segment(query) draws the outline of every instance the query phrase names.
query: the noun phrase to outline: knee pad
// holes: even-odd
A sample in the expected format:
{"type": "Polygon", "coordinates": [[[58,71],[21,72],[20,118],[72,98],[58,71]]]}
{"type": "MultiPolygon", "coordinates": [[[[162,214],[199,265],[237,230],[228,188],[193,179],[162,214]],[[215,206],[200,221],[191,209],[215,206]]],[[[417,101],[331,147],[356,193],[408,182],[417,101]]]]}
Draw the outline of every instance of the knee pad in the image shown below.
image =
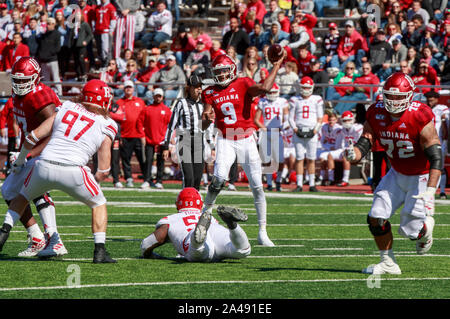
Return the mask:
{"type": "Polygon", "coordinates": [[[208,192],[209,191],[213,193],[217,193],[220,192],[224,185],[225,181],[225,180],[222,179],[215,176],[213,176],[212,180],[208,188],[208,192]]]}
{"type": "Polygon", "coordinates": [[[369,225],[369,229],[373,236],[377,237],[378,236],[382,236],[388,234],[391,230],[391,225],[389,221],[387,220],[381,219],[377,219],[377,224],[376,226],[372,225],[371,221],[369,216],[367,216],[367,222],[369,225]]]}
{"type": "Polygon", "coordinates": [[[39,211],[46,208],[50,206],[54,206],[54,204],[49,194],[47,193],[33,200],[37,210],[39,211]]]}

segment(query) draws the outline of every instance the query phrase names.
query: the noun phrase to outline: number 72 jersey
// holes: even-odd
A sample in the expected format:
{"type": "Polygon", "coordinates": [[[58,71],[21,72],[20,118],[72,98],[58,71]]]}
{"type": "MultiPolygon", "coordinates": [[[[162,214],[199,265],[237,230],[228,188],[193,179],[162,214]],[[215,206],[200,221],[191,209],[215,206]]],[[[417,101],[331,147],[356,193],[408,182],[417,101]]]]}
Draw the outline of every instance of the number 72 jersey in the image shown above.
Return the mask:
{"type": "Polygon", "coordinates": [[[434,121],[434,116],[430,107],[420,102],[412,102],[397,121],[393,121],[390,115],[385,108],[382,101],[380,101],[370,106],[366,114],[366,119],[371,127],[376,137],[385,151],[394,169],[398,172],[405,175],[420,175],[428,173],[430,165],[428,160],[420,144],[420,133],[427,124],[434,121]]]}
{"type": "Polygon", "coordinates": [[[53,125],[52,134],[50,140],[44,149],[41,154],[41,158],[44,159],[77,166],[85,166],[91,157],[96,153],[107,136],[114,140],[118,127],[114,120],[92,113],[85,109],[82,105],[68,101],[63,103],[56,116],[53,125]]]}

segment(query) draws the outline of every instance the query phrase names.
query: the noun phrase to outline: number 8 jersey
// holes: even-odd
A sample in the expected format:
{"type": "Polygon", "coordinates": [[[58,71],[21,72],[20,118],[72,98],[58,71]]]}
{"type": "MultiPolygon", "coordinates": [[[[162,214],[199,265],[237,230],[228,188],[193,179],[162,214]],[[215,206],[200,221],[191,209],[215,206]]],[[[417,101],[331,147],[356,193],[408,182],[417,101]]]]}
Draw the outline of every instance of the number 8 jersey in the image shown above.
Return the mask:
{"type": "Polygon", "coordinates": [[[380,101],[370,106],[366,114],[366,118],[376,137],[387,154],[394,169],[398,172],[405,175],[420,175],[428,173],[430,165],[428,160],[420,144],[420,133],[425,126],[434,120],[434,116],[430,107],[420,102],[412,102],[408,108],[403,113],[399,119],[395,121],[392,120],[391,116],[384,106],[383,101],[380,101]]]}
{"type": "Polygon", "coordinates": [[[47,160],[54,161],[70,165],[81,166],[85,166],[93,155],[97,152],[106,136],[110,137],[113,141],[117,133],[118,127],[114,120],[92,113],[85,109],[82,105],[67,101],[63,103],[54,120],[52,134],[49,142],[41,154],[41,158],[47,160]]]}

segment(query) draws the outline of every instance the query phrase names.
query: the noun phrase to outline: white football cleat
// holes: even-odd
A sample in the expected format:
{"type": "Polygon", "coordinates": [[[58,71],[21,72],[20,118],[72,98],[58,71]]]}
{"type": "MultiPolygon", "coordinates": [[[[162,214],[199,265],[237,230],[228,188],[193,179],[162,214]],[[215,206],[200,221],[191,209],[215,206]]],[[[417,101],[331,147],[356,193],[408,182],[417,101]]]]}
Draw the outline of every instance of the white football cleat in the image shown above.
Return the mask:
{"type": "Polygon", "coordinates": [[[155,188],[160,189],[164,189],[163,185],[160,183],[156,183],[155,186],[155,188]]]}
{"type": "Polygon", "coordinates": [[[45,248],[47,242],[45,238],[39,238],[33,237],[32,239],[29,235],[28,237],[28,241],[29,243],[27,249],[23,251],[18,254],[19,257],[33,257],[35,256],[45,248]]]}
{"type": "Polygon", "coordinates": [[[55,232],[50,238],[47,246],[44,250],[40,251],[37,255],[39,257],[49,257],[62,256],[68,253],[61,240],[59,234],[55,232]]]}
{"type": "Polygon", "coordinates": [[[122,183],[120,182],[118,182],[114,184],[114,187],[117,188],[123,188],[124,187],[122,183]]]}
{"type": "Polygon", "coordinates": [[[385,262],[380,262],[380,263],[373,265],[371,265],[361,271],[363,272],[361,273],[368,274],[378,275],[387,274],[401,275],[401,270],[397,263],[391,263],[389,264],[385,262]]]}
{"type": "Polygon", "coordinates": [[[432,234],[435,222],[433,217],[429,216],[427,216],[425,222],[426,228],[426,232],[424,236],[416,242],[416,248],[417,254],[424,254],[428,252],[430,250],[433,243],[433,239],[432,234]]]}
{"type": "Polygon", "coordinates": [[[210,210],[205,210],[200,217],[193,234],[194,236],[193,238],[196,243],[200,245],[203,244],[206,238],[208,229],[209,229],[211,223],[212,215],[210,210]]]}
{"type": "Polygon", "coordinates": [[[150,188],[150,184],[147,182],[145,182],[141,184],[140,188],[143,189],[149,189],[150,188]]]}
{"type": "Polygon", "coordinates": [[[274,247],[275,245],[269,238],[266,232],[267,231],[259,231],[257,239],[259,244],[260,245],[268,247],[274,247]]]}
{"type": "Polygon", "coordinates": [[[127,180],[126,187],[131,188],[135,187],[134,186],[133,180],[132,178],[128,178],[127,180]]]}

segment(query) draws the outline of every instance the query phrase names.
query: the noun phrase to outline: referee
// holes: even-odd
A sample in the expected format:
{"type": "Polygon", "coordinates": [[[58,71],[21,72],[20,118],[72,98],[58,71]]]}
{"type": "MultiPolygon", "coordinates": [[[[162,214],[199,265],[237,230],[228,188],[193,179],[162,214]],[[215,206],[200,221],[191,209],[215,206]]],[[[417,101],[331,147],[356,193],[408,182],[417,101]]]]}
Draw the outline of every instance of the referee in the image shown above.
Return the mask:
{"type": "Polygon", "coordinates": [[[163,146],[163,156],[166,161],[169,156],[168,146],[174,130],[177,138],[177,148],[183,174],[183,187],[193,187],[199,190],[204,166],[203,150],[204,148],[202,124],[202,115],[204,106],[201,102],[202,84],[201,78],[198,75],[194,74],[190,76],[184,92],[186,97],[178,100],[175,105],[172,111],[172,115],[167,129],[163,146]]]}

